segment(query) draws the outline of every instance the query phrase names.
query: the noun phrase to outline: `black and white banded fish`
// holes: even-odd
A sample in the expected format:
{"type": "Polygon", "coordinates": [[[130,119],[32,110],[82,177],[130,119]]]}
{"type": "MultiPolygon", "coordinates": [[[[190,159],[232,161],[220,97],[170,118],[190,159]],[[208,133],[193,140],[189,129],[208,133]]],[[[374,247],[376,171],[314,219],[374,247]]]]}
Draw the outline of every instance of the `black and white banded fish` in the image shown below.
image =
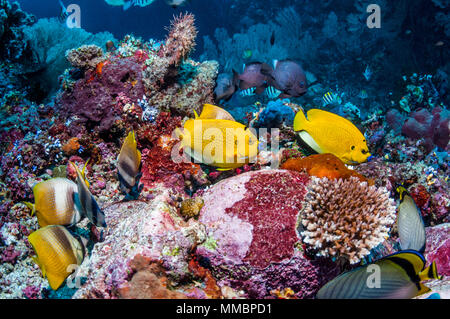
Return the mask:
{"type": "Polygon", "coordinates": [[[100,208],[94,197],[89,190],[85,179],[82,173],[76,165],[72,162],[69,163],[75,168],[77,175],[78,196],[82,213],[95,225],[101,227],[106,227],[105,217],[103,212],[100,208]]]}
{"type": "Polygon", "coordinates": [[[265,92],[266,96],[270,99],[274,99],[278,98],[282,91],[279,90],[272,86],[268,86],[265,90],[265,92]]]}
{"type": "Polygon", "coordinates": [[[250,88],[249,88],[245,90],[242,90],[238,93],[243,97],[254,96],[255,94],[255,92],[256,88],[254,87],[250,88]]]}

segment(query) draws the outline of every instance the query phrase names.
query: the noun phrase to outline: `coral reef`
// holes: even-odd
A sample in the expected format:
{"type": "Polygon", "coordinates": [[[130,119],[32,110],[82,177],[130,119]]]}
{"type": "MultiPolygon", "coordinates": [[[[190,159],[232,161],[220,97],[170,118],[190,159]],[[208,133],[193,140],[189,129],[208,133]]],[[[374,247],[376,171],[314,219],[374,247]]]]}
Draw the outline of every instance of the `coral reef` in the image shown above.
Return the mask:
{"type": "Polygon", "coordinates": [[[316,290],[331,276],[336,275],[336,268],[326,260],[309,261],[302,254],[300,240],[296,233],[296,222],[304,197],[308,178],[300,173],[281,170],[264,170],[249,172],[221,181],[203,193],[202,197],[205,203],[200,213],[199,221],[207,226],[208,239],[197,248],[197,255],[208,259],[214,276],[218,279],[219,287],[228,286],[245,291],[247,297],[254,298],[271,297],[271,291],[276,289],[291,288],[300,299],[314,296],[316,290]]]}
{"type": "Polygon", "coordinates": [[[366,256],[388,236],[395,219],[396,208],[388,193],[385,189],[379,189],[374,186],[368,186],[366,182],[360,182],[355,176],[347,180],[340,179],[336,182],[325,178],[320,179],[313,177],[306,196],[306,203],[301,214],[301,234],[304,238],[303,240],[316,255],[336,258],[343,257],[349,260],[353,264],[358,262],[366,256]]]}

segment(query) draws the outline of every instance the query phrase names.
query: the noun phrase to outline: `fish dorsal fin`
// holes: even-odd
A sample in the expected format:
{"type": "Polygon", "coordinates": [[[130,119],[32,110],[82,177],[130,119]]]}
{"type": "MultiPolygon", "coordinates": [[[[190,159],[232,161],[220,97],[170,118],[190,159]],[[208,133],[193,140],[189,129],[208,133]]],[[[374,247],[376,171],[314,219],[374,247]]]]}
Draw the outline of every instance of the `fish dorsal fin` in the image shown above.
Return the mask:
{"type": "Polygon", "coordinates": [[[419,273],[419,277],[421,281],[431,280],[432,279],[436,279],[441,280],[442,278],[443,277],[438,274],[435,261],[433,261],[431,265],[419,273]]]}
{"type": "Polygon", "coordinates": [[[401,265],[405,262],[406,262],[411,266],[413,267],[414,271],[415,274],[407,274],[411,276],[421,273],[425,266],[425,259],[422,254],[414,250],[405,250],[393,254],[383,258],[382,260],[388,260],[392,261],[396,263],[403,268],[405,268],[401,265]],[[397,263],[398,259],[405,261],[401,263],[402,264],[397,263]]]}
{"type": "Polygon", "coordinates": [[[217,106],[209,104],[204,104],[203,109],[199,117],[196,117],[196,119],[209,119],[226,120],[235,121],[235,120],[229,112],[217,106]]]}
{"type": "Polygon", "coordinates": [[[343,121],[348,124],[354,126],[350,121],[336,114],[322,110],[318,109],[312,109],[307,112],[307,117],[309,121],[313,121],[320,120],[330,121],[332,123],[335,121],[343,121]]]}

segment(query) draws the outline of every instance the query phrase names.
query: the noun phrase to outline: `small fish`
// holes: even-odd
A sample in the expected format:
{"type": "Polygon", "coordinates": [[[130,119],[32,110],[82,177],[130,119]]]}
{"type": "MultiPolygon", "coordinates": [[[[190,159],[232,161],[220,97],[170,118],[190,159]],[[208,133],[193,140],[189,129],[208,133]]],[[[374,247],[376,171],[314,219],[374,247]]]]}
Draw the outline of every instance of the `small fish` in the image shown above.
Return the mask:
{"type": "Polygon", "coordinates": [[[416,205],[413,199],[404,186],[400,186],[395,189],[399,195],[400,199],[398,218],[397,222],[400,245],[402,250],[407,250],[411,249],[423,253],[426,245],[426,239],[425,226],[419,209],[416,205]]]}
{"type": "Polygon", "coordinates": [[[57,290],[63,283],[73,270],[73,265],[81,265],[85,255],[85,248],[82,242],[70,234],[70,232],[62,226],[56,225],[51,225],[39,229],[28,236],[28,241],[32,246],[37,256],[32,258],[40,268],[43,276],[47,278],[50,285],[53,290],[57,290]]]}
{"type": "Polygon", "coordinates": [[[333,154],[342,160],[345,164],[354,164],[366,162],[370,154],[366,143],[366,139],[356,126],[346,119],[333,113],[317,109],[312,109],[307,112],[307,118],[301,109],[294,118],[294,131],[299,132],[299,137],[316,152],[321,154],[325,153],[329,153],[333,154]]]}
{"type": "Polygon", "coordinates": [[[275,99],[279,97],[282,92],[283,91],[278,90],[272,86],[270,86],[265,89],[265,93],[269,99],[275,99]]]}
{"type": "Polygon", "coordinates": [[[61,10],[60,14],[59,19],[61,23],[66,23],[67,19],[69,16],[69,14],[66,7],[65,6],[62,2],[63,1],[59,0],[59,5],[60,3],[61,10]]]}
{"type": "Polygon", "coordinates": [[[446,44],[442,41],[439,41],[435,43],[436,48],[437,47],[441,47],[445,45],[446,44]]]}
{"type": "Polygon", "coordinates": [[[323,99],[323,106],[326,106],[332,104],[340,104],[342,101],[337,93],[328,92],[324,94],[323,99]]]}
{"type": "Polygon", "coordinates": [[[137,147],[137,143],[134,131],[131,131],[125,139],[121,148],[118,158],[118,175],[120,183],[120,187],[124,193],[129,194],[138,183],[140,170],[141,166],[141,154],[137,147]]]}
{"type": "MultiPolygon", "coordinates": [[[[127,2],[122,1],[123,3],[123,10],[125,11],[129,9],[133,6],[145,7],[149,5],[155,1],[156,0],[131,0],[129,1],[125,1],[127,2]]],[[[119,0],[118,2],[120,2],[119,0]]]]}
{"type": "Polygon", "coordinates": [[[99,207],[94,197],[90,192],[85,178],[83,174],[76,165],[72,161],[70,163],[76,171],[77,175],[77,179],[78,193],[79,201],[82,214],[87,217],[95,225],[101,227],[106,227],[105,218],[103,211],[99,207]]]}
{"type": "Polygon", "coordinates": [[[358,95],[359,98],[363,99],[363,100],[368,98],[368,94],[366,90],[361,90],[359,94],[358,95]]]}
{"type": "Polygon", "coordinates": [[[236,91],[238,87],[239,78],[239,74],[233,70],[233,75],[226,73],[219,74],[219,75],[216,81],[216,86],[214,90],[214,97],[216,102],[223,100],[227,101],[233,96],[236,91]]]}
{"type": "Polygon", "coordinates": [[[367,80],[365,81],[370,81],[371,78],[373,73],[372,72],[372,71],[368,65],[367,65],[365,70],[363,74],[364,78],[367,80]]]}
{"type": "Polygon", "coordinates": [[[245,97],[254,96],[255,94],[256,89],[254,86],[253,88],[249,88],[244,90],[242,90],[239,92],[240,96],[245,97]]]}
{"type": "Polygon", "coordinates": [[[283,92],[282,98],[299,97],[305,94],[307,91],[308,86],[305,72],[299,64],[294,61],[290,60],[286,60],[280,61],[274,60],[273,63],[274,67],[273,68],[267,65],[268,64],[263,64],[260,72],[268,77],[268,84],[283,92]]]}
{"type": "Polygon", "coordinates": [[[78,223],[82,217],[79,201],[77,184],[66,178],[52,178],[52,179],[36,184],[33,189],[35,204],[24,202],[32,211],[32,216],[35,212],[38,219],[39,226],[44,227],[50,225],[61,225],[72,226],[78,223]]]}
{"type": "Polygon", "coordinates": [[[270,41],[271,46],[273,46],[275,42],[275,31],[273,31],[271,36],[270,41]]]}
{"type": "Polygon", "coordinates": [[[206,105],[200,117],[195,113],[195,119],[190,119],[185,122],[183,130],[178,129],[177,133],[181,140],[181,146],[186,152],[189,155],[198,162],[226,170],[240,167],[256,159],[258,151],[258,140],[251,130],[242,124],[233,120],[221,119],[216,118],[217,115],[222,116],[224,113],[216,106],[206,105]]]}
{"type": "Polygon", "coordinates": [[[426,261],[422,254],[412,250],[394,253],[371,264],[363,266],[342,274],[329,282],[319,290],[316,297],[319,299],[407,299],[415,297],[430,291],[430,289],[423,285],[421,282],[432,279],[441,279],[442,277],[438,275],[435,263],[434,261],[429,267],[425,268],[426,261]]]}
{"type": "Polygon", "coordinates": [[[246,50],[244,50],[242,56],[244,60],[247,60],[251,58],[253,54],[252,50],[248,49],[246,50]]]}
{"type": "Polygon", "coordinates": [[[190,1],[191,0],[165,0],[165,2],[173,8],[175,9],[176,8],[180,6],[184,5],[190,1]]]}

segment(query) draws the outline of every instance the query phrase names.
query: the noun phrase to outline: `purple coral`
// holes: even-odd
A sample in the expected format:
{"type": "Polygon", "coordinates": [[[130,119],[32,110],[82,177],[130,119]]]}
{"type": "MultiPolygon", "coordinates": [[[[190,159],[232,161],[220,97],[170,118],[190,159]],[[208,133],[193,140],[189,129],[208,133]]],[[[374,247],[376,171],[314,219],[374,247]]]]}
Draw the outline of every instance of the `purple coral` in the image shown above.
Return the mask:
{"type": "Polygon", "coordinates": [[[421,138],[425,139],[428,151],[430,151],[435,145],[445,150],[448,146],[450,133],[449,128],[449,114],[447,110],[443,110],[437,107],[431,113],[426,109],[421,109],[411,114],[411,115],[402,126],[402,134],[412,139],[416,140],[421,138]]]}
{"type": "Polygon", "coordinates": [[[21,254],[21,252],[15,250],[14,245],[10,245],[6,247],[5,247],[2,252],[0,256],[0,259],[2,263],[10,263],[14,265],[16,263],[17,259],[21,254]]]}

